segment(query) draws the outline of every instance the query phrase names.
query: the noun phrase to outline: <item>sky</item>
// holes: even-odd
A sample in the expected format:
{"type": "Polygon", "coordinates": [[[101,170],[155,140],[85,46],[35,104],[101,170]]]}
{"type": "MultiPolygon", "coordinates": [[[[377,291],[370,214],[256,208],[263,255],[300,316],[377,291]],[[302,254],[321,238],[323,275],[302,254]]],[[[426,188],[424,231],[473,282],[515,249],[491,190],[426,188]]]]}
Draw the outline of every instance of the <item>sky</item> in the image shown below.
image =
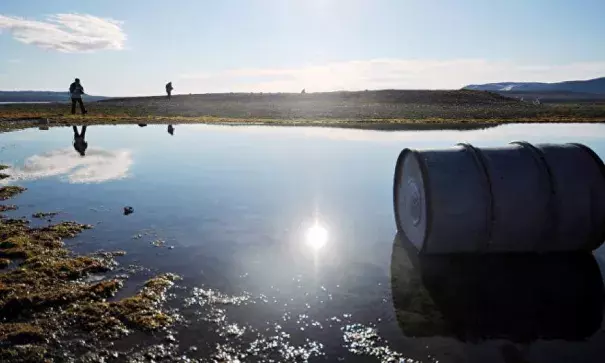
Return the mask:
{"type": "Polygon", "coordinates": [[[575,79],[587,79],[605,76],[605,0],[513,0],[499,1],[467,0],[175,0],[105,0],[101,1],[45,0],[0,0],[0,90],[66,90],[76,76],[81,79],[87,93],[95,95],[118,96],[163,94],[165,84],[172,80],[175,94],[218,92],[298,92],[305,87],[307,92],[396,88],[401,89],[456,89],[469,84],[508,81],[554,82],[575,79]]]}

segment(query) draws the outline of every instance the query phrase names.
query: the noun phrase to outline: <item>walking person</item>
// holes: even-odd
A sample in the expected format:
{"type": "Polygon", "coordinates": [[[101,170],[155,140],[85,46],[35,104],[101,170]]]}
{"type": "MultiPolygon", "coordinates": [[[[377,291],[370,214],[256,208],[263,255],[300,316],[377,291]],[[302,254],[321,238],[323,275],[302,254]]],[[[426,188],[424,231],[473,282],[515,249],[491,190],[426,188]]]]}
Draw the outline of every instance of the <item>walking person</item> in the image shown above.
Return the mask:
{"type": "Polygon", "coordinates": [[[70,86],[69,90],[72,104],[71,109],[71,113],[75,115],[76,107],[76,103],[78,103],[82,114],[85,115],[87,112],[85,108],[82,99],[82,95],[86,93],[84,93],[84,89],[80,82],[79,78],[76,78],[74,82],[70,86]]]}
{"type": "Polygon", "coordinates": [[[171,93],[173,89],[172,82],[168,82],[165,87],[168,99],[170,100],[171,98],[171,93]]]}
{"type": "Polygon", "coordinates": [[[74,137],[73,145],[75,150],[84,158],[85,154],[88,144],[85,140],[86,126],[82,126],[82,130],[81,133],[79,133],[76,126],[71,126],[73,127],[74,137]]]}

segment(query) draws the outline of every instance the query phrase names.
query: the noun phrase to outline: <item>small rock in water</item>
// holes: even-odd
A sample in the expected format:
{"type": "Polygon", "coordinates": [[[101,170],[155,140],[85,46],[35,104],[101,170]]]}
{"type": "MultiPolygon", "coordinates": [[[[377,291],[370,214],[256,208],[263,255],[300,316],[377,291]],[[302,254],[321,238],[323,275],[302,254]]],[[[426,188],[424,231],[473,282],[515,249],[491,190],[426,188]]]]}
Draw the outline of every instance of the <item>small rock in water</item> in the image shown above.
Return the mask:
{"type": "Polygon", "coordinates": [[[174,249],[174,246],[170,246],[169,249],[174,249]]]}
{"type": "Polygon", "coordinates": [[[160,239],[159,239],[152,241],[151,244],[156,247],[163,247],[165,245],[165,241],[160,239]]]}
{"type": "Polygon", "coordinates": [[[129,206],[125,206],[127,207],[124,207],[124,215],[128,215],[133,213],[134,211],[133,207],[129,206]]]}

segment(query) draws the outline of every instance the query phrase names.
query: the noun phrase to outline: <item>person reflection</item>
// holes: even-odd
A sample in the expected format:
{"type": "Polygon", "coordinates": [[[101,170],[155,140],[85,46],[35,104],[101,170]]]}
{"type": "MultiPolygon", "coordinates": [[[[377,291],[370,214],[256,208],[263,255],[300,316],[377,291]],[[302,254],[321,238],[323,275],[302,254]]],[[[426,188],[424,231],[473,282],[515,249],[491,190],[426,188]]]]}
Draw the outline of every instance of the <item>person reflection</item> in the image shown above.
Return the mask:
{"type": "Polygon", "coordinates": [[[85,135],[87,126],[82,126],[82,130],[80,134],[76,126],[72,126],[73,128],[74,136],[73,145],[75,150],[83,157],[85,156],[86,150],[88,146],[88,144],[85,140],[85,135]]]}
{"type": "Polygon", "coordinates": [[[394,238],[391,266],[393,303],[400,328],[406,335],[419,336],[449,335],[464,340],[499,338],[522,343],[534,341],[539,338],[548,339],[582,340],[594,334],[600,327],[602,322],[605,290],[600,270],[594,256],[588,251],[565,253],[540,254],[426,255],[418,256],[411,244],[403,234],[399,234],[394,238]]]}
{"type": "Polygon", "coordinates": [[[169,134],[173,136],[174,134],[174,129],[173,125],[168,125],[168,126],[167,130],[169,134]]]}

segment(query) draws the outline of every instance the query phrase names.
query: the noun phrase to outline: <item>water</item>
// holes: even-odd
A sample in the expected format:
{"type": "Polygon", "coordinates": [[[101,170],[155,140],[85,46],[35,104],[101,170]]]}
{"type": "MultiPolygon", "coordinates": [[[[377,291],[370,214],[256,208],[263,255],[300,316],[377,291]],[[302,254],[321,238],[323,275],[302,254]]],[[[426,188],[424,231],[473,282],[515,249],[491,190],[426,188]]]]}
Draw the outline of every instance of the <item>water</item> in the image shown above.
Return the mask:
{"type": "MultiPolygon", "coordinates": [[[[134,290],[140,282],[155,272],[175,272],[185,277],[176,294],[189,325],[174,332],[181,348],[198,347],[192,355],[228,358],[249,352],[263,353],[277,361],[382,361],[402,359],[425,362],[507,362],[519,355],[532,362],[600,362],[605,353],[603,328],[585,341],[540,340],[517,345],[505,339],[468,339],[465,343],[452,337],[415,338],[403,334],[395,312],[393,274],[405,279],[417,272],[410,268],[397,269],[395,265],[411,266],[404,251],[397,249],[392,203],[392,177],[397,156],[402,148],[446,147],[462,141],[479,146],[501,145],[518,139],[533,142],[582,142],[593,148],[601,157],[605,157],[605,125],[582,125],[512,125],[475,131],[384,132],[337,129],[177,125],[172,137],[164,126],[89,126],[86,132],[86,156],[81,158],[72,145],[72,128],[53,128],[47,131],[29,130],[0,135],[0,162],[15,166],[11,171],[29,190],[11,202],[21,207],[10,216],[27,216],[39,211],[60,211],[58,218],[92,224],[96,227],[70,242],[76,251],[125,250],[127,255],[118,259],[122,265],[136,264],[149,268],[135,275],[123,293],[134,290]],[[134,213],[124,217],[123,207],[132,205],[134,213]]],[[[605,266],[605,253],[602,248],[594,254],[600,266],[605,266]]],[[[594,271],[581,271],[572,276],[594,276],[594,271]]],[[[537,312],[546,306],[544,301],[536,306],[537,312]]],[[[516,261],[504,266],[520,266],[516,261]]],[[[402,329],[415,330],[413,324],[402,329]]]]}

